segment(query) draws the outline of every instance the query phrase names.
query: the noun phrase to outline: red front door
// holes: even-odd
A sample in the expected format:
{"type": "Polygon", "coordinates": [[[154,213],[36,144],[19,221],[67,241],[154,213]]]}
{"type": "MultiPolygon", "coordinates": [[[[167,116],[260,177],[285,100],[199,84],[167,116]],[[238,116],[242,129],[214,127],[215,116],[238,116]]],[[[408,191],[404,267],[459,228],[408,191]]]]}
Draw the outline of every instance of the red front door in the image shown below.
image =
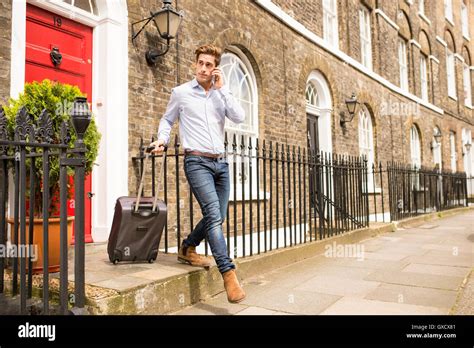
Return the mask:
{"type": "MultiPolygon", "coordinates": [[[[92,90],[92,28],[75,22],[69,19],[44,10],[34,6],[27,4],[26,21],[26,47],[25,82],[40,81],[47,79],[78,86],[81,91],[86,94],[89,102],[91,102],[92,90]],[[62,57],[60,64],[55,66],[50,55],[53,49],[59,52],[62,57]]],[[[88,194],[91,190],[91,180],[90,175],[86,178],[85,187],[85,242],[92,242],[91,231],[91,201],[88,194]]],[[[68,215],[74,215],[74,200],[69,200],[68,205],[68,215]]]]}

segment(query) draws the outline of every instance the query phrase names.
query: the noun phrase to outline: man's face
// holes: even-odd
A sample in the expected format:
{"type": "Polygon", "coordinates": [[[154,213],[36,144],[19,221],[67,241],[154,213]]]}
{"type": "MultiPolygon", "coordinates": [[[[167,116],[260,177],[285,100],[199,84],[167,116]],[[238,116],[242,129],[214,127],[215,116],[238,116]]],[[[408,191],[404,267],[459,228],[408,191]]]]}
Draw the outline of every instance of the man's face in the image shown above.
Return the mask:
{"type": "Polygon", "coordinates": [[[210,82],[212,78],[212,72],[216,66],[215,65],[215,58],[213,55],[205,54],[200,54],[197,60],[196,65],[196,69],[195,74],[196,78],[199,83],[204,83],[206,84],[210,82]]]}

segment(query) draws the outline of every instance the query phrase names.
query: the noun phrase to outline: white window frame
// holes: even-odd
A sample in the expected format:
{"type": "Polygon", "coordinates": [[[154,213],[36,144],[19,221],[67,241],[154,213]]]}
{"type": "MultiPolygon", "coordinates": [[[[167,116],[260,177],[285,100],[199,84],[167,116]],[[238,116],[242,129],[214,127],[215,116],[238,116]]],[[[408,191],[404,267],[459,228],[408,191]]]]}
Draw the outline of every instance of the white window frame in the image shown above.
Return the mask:
{"type": "Polygon", "coordinates": [[[360,30],[361,54],[361,63],[366,67],[372,71],[372,58],[371,35],[371,31],[370,12],[366,8],[362,8],[359,10],[360,30]]]}
{"type": "MultiPolygon", "coordinates": [[[[413,125],[410,130],[410,145],[411,165],[414,170],[419,171],[421,167],[421,143],[420,136],[417,126],[413,125]]],[[[415,173],[413,177],[413,185],[415,189],[420,189],[420,178],[418,173],[415,173]]]]}
{"type": "Polygon", "coordinates": [[[449,135],[450,147],[450,153],[451,165],[451,169],[453,173],[457,171],[457,161],[456,142],[456,137],[455,132],[451,131],[450,131],[449,135]]]}
{"type": "Polygon", "coordinates": [[[422,54],[421,53],[420,60],[420,73],[421,93],[421,98],[426,101],[428,101],[428,89],[429,83],[428,79],[427,58],[422,54]]]}
{"type": "Polygon", "coordinates": [[[338,29],[337,0],[323,0],[323,37],[325,41],[335,48],[339,48],[338,29]]]}
{"type": "Polygon", "coordinates": [[[416,126],[414,124],[411,128],[410,133],[410,141],[411,161],[412,167],[418,169],[421,167],[421,142],[419,132],[416,126]]]}
{"type": "Polygon", "coordinates": [[[455,70],[455,60],[454,53],[446,47],[446,64],[447,80],[447,84],[448,96],[454,99],[457,99],[456,92],[455,70]]]}
{"type": "Polygon", "coordinates": [[[444,0],[444,6],[445,14],[445,18],[449,21],[454,25],[453,16],[453,11],[452,0],[444,0]]]}
{"type": "Polygon", "coordinates": [[[473,171],[472,160],[472,133],[470,129],[464,128],[462,130],[462,136],[463,156],[464,168],[464,172],[466,172],[467,176],[470,177],[474,174],[473,171]],[[466,144],[471,144],[469,151],[466,150],[466,144]]]}
{"type": "MultiPolygon", "coordinates": [[[[359,131],[359,154],[362,156],[366,156],[367,162],[367,182],[368,192],[374,192],[373,170],[373,166],[375,162],[375,156],[373,136],[373,129],[372,120],[370,114],[364,105],[358,113],[359,119],[359,123],[358,127],[359,131]]],[[[376,193],[378,191],[376,186],[375,191],[376,193]]]]}
{"type": "MultiPolygon", "coordinates": [[[[230,195],[229,200],[249,200],[250,184],[248,171],[250,166],[248,156],[244,162],[244,175],[245,197],[242,196],[241,150],[240,146],[243,135],[246,147],[244,155],[249,156],[249,138],[252,138],[252,156],[256,154],[255,147],[259,132],[258,127],[258,96],[256,80],[252,67],[248,59],[241,51],[234,47],[230,47],[222,56],[220,66],[224,75],[224,79],[232,92],[234,97],[242,106],[246,111],[245,120],[243,124],[235,124],[226,118],[225,123],[225,130],[228,136],[228,142],[227,149],[229,153],[228,157],[230,181],[230,195]],[[236,177],[238,178],[237,197],[234,197],[233,166],[234,161],[233,148],[233,135],[236,135],[237,152],[236,161],[236,177]],[[242,73],[241,79],[237,85],[232,85],[237,81],[230,81],[229,77],[237,67],[242,73]],[[240,92],[245,85],[248,89],[249,100],[245,100],[240,92]],[[227,71],[226,64],[228,58],[233,64],[227,71]],[[249,107],[244,107],[243,103],[247,103],[249,107]],[[249,110],[251,115],[247,114],[249,110]]],[[[257,195],[257,184],[256,159],[252,157],[252,199],[256,199],[257,195]]],[[[259,198],[264,198],[265,194],[261,193],[259,198]]]]}
{"type": "Polygon", "coordinates": [[[461,1],[461,16],[462,32],[463,36],[468,39],[470,38],[469,27],[469,20],[468,9],[464,1],[461,1]]]}
{"type": "Polygon", "coordinates": [[[464,61],[463,66],[463,77],[464,97],[464,102],[465,106],[472,108],[472,88],[471,73],[470,68],[464,61]]]}
{"type": "Polygon", "coordinates": [[[408,91],[408,67],[407,60],[408,62],[407,55],[407,43],[403,38],[399,38],[399,61],[400,83],[400,88],[406,91],[408,91]]]}

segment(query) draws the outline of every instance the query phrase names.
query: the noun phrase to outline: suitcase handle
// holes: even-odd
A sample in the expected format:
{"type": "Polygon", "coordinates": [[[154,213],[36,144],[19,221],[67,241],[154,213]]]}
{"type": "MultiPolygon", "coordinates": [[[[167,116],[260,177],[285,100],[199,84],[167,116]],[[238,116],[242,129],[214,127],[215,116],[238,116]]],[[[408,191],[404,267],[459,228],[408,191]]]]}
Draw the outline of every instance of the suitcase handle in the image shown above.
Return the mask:
{"type": "MultiPolygon", "coordinates": [[[[150,156],[150,152],[155,148],[150,146],[146,148],[146,150],[145,161],[141,178],[139,188],[137,199],[135,206],[134,212],[137,213],[138,211],[140,201],[142,193],[143,193],[143,189],[144,183],[143,185],[146,169],[146,163],[150,156]]],[[[162,156],[162,162],[160,174],[160,180],[162,180],[163,179],[164,167],[167,151],[167,146],[164,146],[164,150],[162,156]]],[[[152,208],[152,212],[155,212],[158,200],[158,197],[159,187],[157,187],[155,195],[154,203],[152,208]]]]}

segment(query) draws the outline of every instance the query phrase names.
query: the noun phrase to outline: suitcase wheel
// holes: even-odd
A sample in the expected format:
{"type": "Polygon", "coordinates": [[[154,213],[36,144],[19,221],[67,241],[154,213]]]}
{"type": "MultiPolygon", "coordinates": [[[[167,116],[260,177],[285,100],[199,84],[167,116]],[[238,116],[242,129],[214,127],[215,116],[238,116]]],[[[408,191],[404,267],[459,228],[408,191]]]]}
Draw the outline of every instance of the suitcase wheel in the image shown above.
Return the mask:
{"type": "Polygon", "coordinates": [[[151,258],[147,261],[150,263],[153,263],[155,260],[155,258],[151,258]]]}
{"type": "Polygon", "coordinates": [[[119,261],[119,259],[114,259],[113,262],[114,265],[118,263],[119,261]]]}

